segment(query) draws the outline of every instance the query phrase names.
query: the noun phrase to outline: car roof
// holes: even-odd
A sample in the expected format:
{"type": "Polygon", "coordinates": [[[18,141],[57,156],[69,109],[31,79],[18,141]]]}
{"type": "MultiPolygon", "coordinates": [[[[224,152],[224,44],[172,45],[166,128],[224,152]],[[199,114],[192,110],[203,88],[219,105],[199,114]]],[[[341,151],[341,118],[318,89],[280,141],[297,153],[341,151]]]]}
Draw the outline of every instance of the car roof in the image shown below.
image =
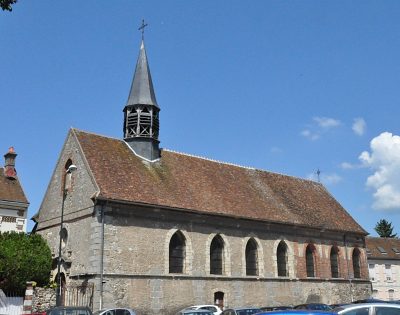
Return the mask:
{"type": "Polygon", "coordinates": [[[384,306],[385,307],[400,308],[400,306],[399,304],[389,303],[391,302],[384,303],[378,302],[380,303],[362,303],[343,305],[338,307],[333,310],[336,312],[340,312],[344,310],[352,309],[356,309],[366,307],[380,307],[384,306]]]}
{"type": "Polygon", "coordinates": [[[265,314],[266,315],[271,315],[273,314],[286,315],[284,314],[291,315],[297,314],[302,315],[336,315],[338,314],[332,311],[313,310],[307,309],[298,309],[300,310],[294,309],[288,309],[286,310],[277,310],[265,312],[258,313],[257,315],[265,314]]]}
{"type": "Polygon", "coordinates": [[[395,308],[400,308],[400,305],[394,303],[386,302],[381,302],[377,303],[365,303],[349,304],[341,306],[339,307],[342,308],[346,309],[351,308],[355,308],[369,306],[391,306],[395,308]]]}

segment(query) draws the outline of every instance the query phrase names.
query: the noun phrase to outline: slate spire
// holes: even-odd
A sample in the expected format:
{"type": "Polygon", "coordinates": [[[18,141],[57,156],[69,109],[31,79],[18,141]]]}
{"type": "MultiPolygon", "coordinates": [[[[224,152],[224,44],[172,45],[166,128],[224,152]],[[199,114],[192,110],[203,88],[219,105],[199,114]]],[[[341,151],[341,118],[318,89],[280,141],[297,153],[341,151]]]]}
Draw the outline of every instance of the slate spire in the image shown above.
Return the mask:
{"type": "Polygon", "coordinates": [[[157,103],[156,99],[143,38],[142,39],[139,54],[130,91],[127,103],[124,109],[124,124],[123,129],[124,135],[124,139],[130,146],[134,150],[136,154],[148,160],[155,160],[160,157],[159,140],[158,141],[159,129],[159,113],[160,109],[157,103]]]}
{"type": "Polygon", "coordinates": [[[144,40],[142,40],[139,55],[137,62],[133,80],[127,103],[127,106],[131,105],[140,104],[152,105],[158,107],[155,95],[150,71],[147,59],[147,56],[144,44],[144,40]]]}

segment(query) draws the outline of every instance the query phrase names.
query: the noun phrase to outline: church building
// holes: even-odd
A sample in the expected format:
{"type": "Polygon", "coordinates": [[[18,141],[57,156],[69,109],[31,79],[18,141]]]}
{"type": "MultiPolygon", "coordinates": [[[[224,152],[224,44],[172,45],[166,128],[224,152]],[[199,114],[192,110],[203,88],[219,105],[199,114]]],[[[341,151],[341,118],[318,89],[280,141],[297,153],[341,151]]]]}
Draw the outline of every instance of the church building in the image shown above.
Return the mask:
{"type": "Polygon", "coordinates": [[[128,306],[136,310],[138,314],[173,314],[186,306],[198,304],[215,304],[223,307],[292,305],[309,302],[336,303],[369,297],[371,293],[365,248],[366,232],[333,197],[322,184],[313,181],[190,155],[159,147],[160,109],[153,86],[143,39],[128,99],[124,108],[123,135],[119,139],[75,129],[69,131],[38,213],[34,216],[36,233],[40,233],[48,242],[53,253],[54,265],[53,276],[56,280],[59,243],[61,238],[61,259],[60,276],[63,282],[64,304],[72,303],[65,294],[70,286],[85,286],[93,288],[89,304],[94,310],[115,306],[128,306]]]}

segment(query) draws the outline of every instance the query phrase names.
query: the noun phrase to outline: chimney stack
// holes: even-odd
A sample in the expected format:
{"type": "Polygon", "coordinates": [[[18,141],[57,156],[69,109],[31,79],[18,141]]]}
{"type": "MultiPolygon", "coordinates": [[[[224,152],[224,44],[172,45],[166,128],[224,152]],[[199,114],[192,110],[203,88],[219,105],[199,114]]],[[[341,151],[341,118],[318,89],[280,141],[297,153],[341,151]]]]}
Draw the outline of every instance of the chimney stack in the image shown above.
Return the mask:
{"type": "Polygon", "coordinates": [[[13,147],[10,147],[8,151],[4,156],[5,158],[5,162],[4,173],[6,177],[12,179],[16,179],[17,175],[17,173],[15,167],[15,159],[17,155],[15,152],[13,147]]]}

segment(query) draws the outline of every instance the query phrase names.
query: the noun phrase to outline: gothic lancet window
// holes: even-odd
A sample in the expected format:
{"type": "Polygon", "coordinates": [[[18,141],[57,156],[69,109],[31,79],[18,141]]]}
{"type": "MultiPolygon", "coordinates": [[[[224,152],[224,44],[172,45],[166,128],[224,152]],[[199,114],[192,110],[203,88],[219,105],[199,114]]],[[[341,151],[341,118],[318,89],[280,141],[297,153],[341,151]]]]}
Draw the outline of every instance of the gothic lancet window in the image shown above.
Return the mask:
{"type": "Polygon", "coordinates": [[[169,246],[169,273],[183,273],[184,271],[185,261],[185,257],[186,243],[185,238],[181,232],[177,231],[171,238],[169,246]]]}
{"type": "Polygon", "coordinates": [[[315,277],[315,272],[314,255],[314,249],[312,245],[310,244],[309,244],[306,249],[306,269],[307,277],[315,277]]]}
{"type": "Polygon", "coordinates": [[[254,276],[258,275],[258,255],[257,244],[255,240],[251,238],[247,243],[245,251],[246,265],[246,275],[254,276]]]}
{"type": "Polygon", "coordinates": [[[224,243],[222,238],[220,235],[216,235],[213,239],[211,243],[210,250],[210,274],[222,275],[223,273],[223,261],[224,243]]]}
{"type": "Polygon", "coordinates": [[[338,251],[337,247],[333,246],[332,247],[330,253],[330,257],[331,273],[331,277],[334,278],[339,278],[339,270],[338,255],[338,251]]]}
{"type": "Polygon", "coordinates": [[[361,278],[360,261],[360,252],[358,248],[355,248],[353,251],[352,258],[353,266],[354,278],[361,278]]]}
{"type": "Polygon", "coordinates": [[[281,277],[286,277],[288,276],[287,265],[287,246],[284,241],[281,241],[278,246],[277,249],[277,262],[278,276],[281,277]]]}

